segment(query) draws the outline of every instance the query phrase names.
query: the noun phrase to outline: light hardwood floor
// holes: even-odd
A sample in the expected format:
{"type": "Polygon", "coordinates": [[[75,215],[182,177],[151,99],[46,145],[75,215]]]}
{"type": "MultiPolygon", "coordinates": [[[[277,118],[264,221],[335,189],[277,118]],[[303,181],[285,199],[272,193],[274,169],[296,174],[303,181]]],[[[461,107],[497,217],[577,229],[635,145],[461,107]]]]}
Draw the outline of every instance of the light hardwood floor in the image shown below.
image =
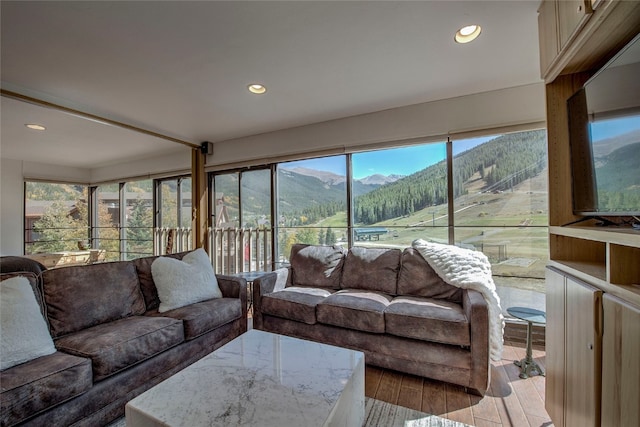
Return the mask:
{"type": "MultiPolygon", "coordinates": [[[[373,367],[367,365],[365,373],[365,396],[479,427],[511,426],[516,427],[548,427],[553,425],[544,407],[545,389],[545,377],[535,376],[525,379],[519,378],[519,368],[513,364],[513,360],[519,360],[525,357],[525,344],[505,342],[502,361],[492,362],[491,373],[491,386],[484,398],[466,393],[462,387],[373,367]]],[[[545,351],[534,346],[533,357],[540,366],[545,369],[545,351]]]]}

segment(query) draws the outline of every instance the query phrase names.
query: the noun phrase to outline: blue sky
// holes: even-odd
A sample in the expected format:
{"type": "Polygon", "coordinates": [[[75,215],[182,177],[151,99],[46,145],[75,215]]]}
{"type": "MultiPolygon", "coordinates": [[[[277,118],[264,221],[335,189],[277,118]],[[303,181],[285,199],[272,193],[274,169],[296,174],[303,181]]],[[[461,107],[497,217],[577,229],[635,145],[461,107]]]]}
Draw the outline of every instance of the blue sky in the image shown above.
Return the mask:
{"type": "Polygon", "coordinates": [[[595,141],[624,134],[632,131],[640,129],[640,116],[634,116],[612,119],[597,121],[591,123],[591,129],[592,139],[595,141]]]}
{"type": "MultiPolygon", "coordinates": [[[[446,143],[435,143],[359,153],[353,154],[353,178],[360,179],[375,174],[389,175],[393,174],[404,175],[409,175],[417,171],[421,170],[446,158],[446,143]]],[[[328,157],[283,163],[284,168],[289,169],[300,167],[332,172],[341,175],[346,175],[345,156],[328,157]]],[[[495,138],[496,136],[484,137],[453,141],[453,154],[455,155],[495,138]]]]}

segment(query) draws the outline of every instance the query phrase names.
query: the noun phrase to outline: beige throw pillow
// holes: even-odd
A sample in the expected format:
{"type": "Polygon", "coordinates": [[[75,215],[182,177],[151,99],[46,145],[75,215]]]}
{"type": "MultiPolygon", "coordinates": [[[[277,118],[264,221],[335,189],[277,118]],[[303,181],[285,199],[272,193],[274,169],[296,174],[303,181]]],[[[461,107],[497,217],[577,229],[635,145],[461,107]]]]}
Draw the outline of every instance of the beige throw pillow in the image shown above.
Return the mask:
{"type": "Polygon", "coordinates": [[[156,286],[160,302],[158,311],[163,312],[210,299],[222,297],[208,254],[202,249],[198,249],[184,256],[182,260],[165,257],[158,257],[151,265],[152,276],[156,286]]]}
{"type": "Polygon", "coordinates": [[[47,325],[43,317],[32,288],[27,278],[23,277],[14,277],[0,282],[0,370],[4,370],[19,364],[54,353],[56,350],[47,325]]]}

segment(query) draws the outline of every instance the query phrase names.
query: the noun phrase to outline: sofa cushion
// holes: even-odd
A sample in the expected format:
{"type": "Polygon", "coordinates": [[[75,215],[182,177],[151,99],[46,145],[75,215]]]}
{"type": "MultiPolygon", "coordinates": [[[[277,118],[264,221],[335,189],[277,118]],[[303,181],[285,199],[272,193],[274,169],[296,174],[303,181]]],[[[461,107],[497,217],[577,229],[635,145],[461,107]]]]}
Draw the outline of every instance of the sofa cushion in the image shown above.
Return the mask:
{"type": "Polygon", "coordinates": [[[316,324],[316,306],[330,296],[331,292],[325,289],[305,287],[288,287],[283,290],[267,294],[262,296],[261,309],[262,313],[310,324],[316,324]]]}
{"type": "Polygon", "coordinates": [[[55,353],[35,359],[0,372],[0,383],[2,387],[2,392],[0,396],[0,425],[12,425],[45,409],[74,397],[90,389],[92,385],[92,379],[91,360],[59,352],[55,353]]]}
{"type": "Polygon", "coordinates": [[[164,316],[183,321],[185,340],[190,340],[242,317],[242,310],[240,298],[220,298],[204,301],[161,313],[157,311],[144,313],[155,317],[164,316]]]}
{"type": "MultiPolygon", "coordinates": [[[[151,267],[152,263],[160,256],[152,256],[148,257],[138,258],[131,261],[135,265],[139,280],[141,290],[143,294],[146,306],[146,310],[153,310],[157,309],[160,303],[155,283],[152,276],[151,267]]],[[[163,256],[176,259],[181,259],[190,251],[173,254],[168,254],[163,256]]]]}
{"type": "Polygon", "coordinates": [[[41,277],[39,273],[37,274],[33,272],[29,271],[19,271],[21,272],[0,273],[0,282],[8,279],[14,277],[24,277],[28,280],[30,285],[32,289],[40,310],[47,325],[48,328],[49,326],[46,313],[46,306],[43,299],[41,284],[41,277]]]}
{"type": "Polygon", "coordinates": [[[321,323],[369,332],[378,333],[385,333],[384,312],[392,299],[390,296],[382,293],[360,290],[341,290],[324,299],[317,307],[317,321],[321,323]]]}
{"type": "Polygon", "coordinates": [[[398,336],[436,342],[466,346],[470,346],[470,325],[461,305],[445,300],[416,297],[395,297],[385,311],[386,333],[398,336]]]}
{"type": "Polygon", "coordinates": [[[363,289],[377,291],[392,295],[396,295],[398,273],[400,266],[400,259],[401,251],[397,249],[374,248],[356,247],[349,248],[345,261],[341,284],[342,289],[363,289]]]}
{"type": "Polygon", "coordinates": [[[154,356],[184,341],[184,335],[182,322],[173,318],[161,317],[134,316],[99,325],[59,338],[56,342],[56,346],[59,350],[82,357],[87,357],[92,360],[93,374],[93,380],[98,381],[154,356]]]}
{"type": "Polygon", "coordinates": [[[144,299],[140,289],[135,267],[131,262],[123,261],[80,266],[73,266],[43,271],[43,281],[44,299],[46,304],[51,333],[54,338],[85,329],[89,327],[127,317],[144,313],[145,309],[144,299]]]}
{"type": "Polygon", "coordinates": [[[9,278],[0,282],[0,371],[42,356],[49,355],[56,351],[46,323],[36,299],[32,285],[26,277],[20,276],[9,278]]]}
{"type": "Polygon", "coordinates": [[[445,299],[459,303],[462,301],[462,289],[451,285],[442,280],[420,253],[415,248],[406,248],[402,253],[400,270],[398,275],[397,294],[407,296],[416,296],[439,299],[445,299]]]}
{"type": "Polygon", "coordinates": [[[290,260],[292,275],[292,286],[306,286],[333,289],[336,290],[340,288],[340,278],[342,274],[344,258],[344,249],[338,246],[324,246],[300,244],[294,244],[291,250],[290,260]]]}
{"type": "Polygon", "coordinates": [[[158,309],[160,313],[215,298],[221,298],[222,294],[218,285],[217,280],[208,255],[204,249],[199,248],[184,256],[181,260],[165,257],[159,257],[153,263],[151,268],[154,281],[156,285],[160,302],[158,309]]]}

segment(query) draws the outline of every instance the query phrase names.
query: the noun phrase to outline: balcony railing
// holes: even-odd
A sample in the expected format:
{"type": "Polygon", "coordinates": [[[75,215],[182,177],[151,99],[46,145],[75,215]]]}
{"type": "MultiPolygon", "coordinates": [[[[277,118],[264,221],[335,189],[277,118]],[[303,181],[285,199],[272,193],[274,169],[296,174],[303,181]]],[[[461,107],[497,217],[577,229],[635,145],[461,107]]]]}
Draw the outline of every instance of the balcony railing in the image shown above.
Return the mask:
{"type": "MultiPolygon", "coordinates": [[[[272,252],[271,247],[272,231],[268,229],[236,228],[208,228],[208,237],[211,261],[215,272],[219,274],[231,274],[248,271],[270,271],[272,267],[272,252]]],[[[157,228],[154,232],[154,255],[164,255],[193,249],[192,228],[157,228]]]]}
{"type": "Polygon", "coordinates": [[[192,232],[191,228],[184,227],[182,228],[158,228],[154,229],[154,255],[165,255],[169,253],[175,253],[189,250],[193,248],[192,237],[192,232]]]}
{"type": "Polygon", "coordinates": [[[272,233],[270,229],[232,228],[209,228],[208,233],[209,244],[214,271],[219,274],[230,274],[248,271],[270,271],[272,263],[271,243],[272,233]]]}

